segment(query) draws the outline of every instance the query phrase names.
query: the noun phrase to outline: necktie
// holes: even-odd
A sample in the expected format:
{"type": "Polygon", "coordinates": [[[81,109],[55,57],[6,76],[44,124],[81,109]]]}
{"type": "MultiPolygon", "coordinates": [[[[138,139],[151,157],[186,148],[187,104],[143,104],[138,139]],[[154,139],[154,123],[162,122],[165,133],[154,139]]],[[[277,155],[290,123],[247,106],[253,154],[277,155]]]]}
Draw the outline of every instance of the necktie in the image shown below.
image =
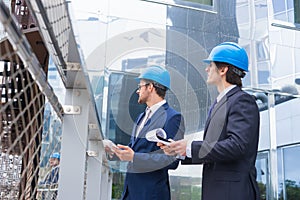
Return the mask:
{"type": "Polygon", "coordinates": [[[215,100],[211,106],[208,112],[207,118],[208,120],[211,116],[211,113],[213,109],[217,103],[217,99],[215,99],[215,100]]]}
{"type": "Polygon", "coordinates": [[[137,137],[139,133],[144,126],[150,115],[151,111],[148,107],[145,112],[145,114],[139,126],[138,127],[136,134],[136,138],[137,137]]]}

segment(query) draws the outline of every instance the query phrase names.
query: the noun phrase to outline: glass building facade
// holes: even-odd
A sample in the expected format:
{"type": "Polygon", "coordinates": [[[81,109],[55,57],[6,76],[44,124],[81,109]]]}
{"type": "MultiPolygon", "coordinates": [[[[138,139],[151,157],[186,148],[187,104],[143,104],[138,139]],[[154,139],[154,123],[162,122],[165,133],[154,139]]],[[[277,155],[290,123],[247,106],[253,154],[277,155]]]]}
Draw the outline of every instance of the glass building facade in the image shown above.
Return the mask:
{"type": "MultiPolygon", "coordinates": [[[[166,66],[171,75],[171,89],[167,94],[166,98],[171,106],[182,113],[185,119],[186,129],[185,138],[201,139],[208,109],[212,101],[217,95],[216,88],[211,87],[206,84],[205,65],[202,61],[217,44],[227,41],[237,42],[246,49],[249,57],[249,71],[243,81],[243,86],[246,91],[254,95],[260,108],[261,122],[259,150],[256,165],[258,174],[257,179],[261,192],[261,199],[300,199],[300,179],[299,160],[297,156],[300,152],[300,135],[297,129],[300,121],[299,91],[300,87],[300,55],[299,12],[299,0],[226,0],[196,0],[192,1],[182,0],[173,1],[169,0],[107,0],[97,1],[87,0],[83,3],[79,0],[72,2],[76,26],[76,33],[84,58],[88,76],[92,86],[103,133],[105,137],[117,143],[128,144],[133,124],[137,116],[145,109],[145,105],[139,105],[137,101],[138,97],[136,93],[137,83],[134,79],[146,65],[155,64],[166,66]]],[[[200,199],[201,193],[201,165],[181,166],[177,169],[169,172],[171,185],[172,199],[200,199]]],[[[109,164],[113,177],[113,186],[112,199],[120,199],[126,168],[126,163],[111,160],[109,164]]]]}

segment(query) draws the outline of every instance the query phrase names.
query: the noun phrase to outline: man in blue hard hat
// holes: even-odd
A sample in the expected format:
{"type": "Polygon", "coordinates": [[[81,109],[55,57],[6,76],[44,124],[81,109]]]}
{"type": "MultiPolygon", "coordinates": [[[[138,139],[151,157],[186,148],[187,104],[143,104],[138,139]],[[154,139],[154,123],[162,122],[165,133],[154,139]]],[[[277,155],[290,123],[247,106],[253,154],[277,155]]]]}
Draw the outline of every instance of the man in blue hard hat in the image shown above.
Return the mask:
{"type": "Polygon", "coordinates": [[[128,146],[120,145],[114,147],[114,152],[119,159],[123,161],[129,161],[127,169],[126,178],[124,184],[124,190],[122,196],[122,200],[171,200],[170,191],[168,169],[176,169],[179,163],[174,156],[165,155],[161,149],[153,142],[148,141],[145,137],[146,133],[157,128],[163,128],[167,135],[167,138],[171,138],[174,140],[182,139],[185,129],[182,115],[169,106],[165,99],[166,90],[170,89],[170,76],[168,71],[164,68],[160,66],[150,66],[145,69],[137,79],[139,83],[137,91],[136,91],[139,96],[138,103],[147,105],[145,112],[141,113],[137,119],[134,125],[131,138],[131,141],[128,146]]]}
{"type": "Polygon", "coordinates": [[[56,152],[52,154],[51,153],[49,160],[49,164],[51,168],[51,169],[46,175],[44,179],[40,184],[49,185],[57,184],[58,183],[59,175],[59,170],[60,158],[60,154],[56,152]]]}
{"type": "MultiPolygon", "coordinates": [[[[44,188],[49,189],[57,189],[59,176],[59,169],[60,159],[60,155],[58,152],[54,152],[56,153],[51,154],[49,160],[49,164],[51,168],[51,169],[45,176],[43,180],[44,181],[41,181],[39,185],[44,188]]],[[[47,190],[43,192],[42,193],[42,199],[48,199],[55,200],[57,196],[57,190],[51,191],[53,190],[47,190]]]]}
{"type": "Polygon", "coordinates": [[[207,119],[204,131],[204,136],[203,141],[190,141],[184,140],[176,141],[167,146],[160,143],[158,144],[164,151],[168,155],[179,154],[187,157],[182,163],[185,164],[203,164],[202,191],[202,200],[231,200],[235,199],[244,200],[256,200],[260,199],[259,191],[256,179],[256,170],[255,166],[259,137],[259,123],[260,119],[257,104],[252,96],[241,90],[242,84],[241,78],[243,78],[248,70],[248,57],[246,51],[236,43],[230,42],[226,42],[214,47],[208,58],[203,61],[209,64],[206,70],[208,75],[207,79],[207,83],[216,86],[219,94],[208,113],[207,119]]]}

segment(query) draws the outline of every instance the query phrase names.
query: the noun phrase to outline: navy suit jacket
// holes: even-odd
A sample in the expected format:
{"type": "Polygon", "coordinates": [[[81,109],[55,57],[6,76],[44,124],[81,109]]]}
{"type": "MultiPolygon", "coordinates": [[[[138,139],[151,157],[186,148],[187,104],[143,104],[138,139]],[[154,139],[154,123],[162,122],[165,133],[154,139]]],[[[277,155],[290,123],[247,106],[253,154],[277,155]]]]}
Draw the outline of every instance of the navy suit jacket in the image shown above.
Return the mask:
{"type": "Polygon", "coordinates": [[[170,107],[169,107],[168,103],[165,103],[147,120],[138,137],[135,137],[137,126],[142,120],[145,114],[145,112],[139,116],[133,128],[131,140],[130,144],[128,146],[132,148],[135,152],[133,162],[129,162],[128,164],[126,176],[124,184],[124,190],[122,195],[122,199],[131,200],[170,200],[170,191],[168,171],[170,169],[176,169],[179,163],[174,157],[165,155],[161,149],[157,146],[155,142],[149,142],[145,137],[146,133],[151,130],[158,128],[163,128],[167,134],[167,138],[172,138],[175,140],[182,139],[184,134],[184,122],[181,114],[170,107]]]}
{"type": "Polygon", "coordinates": [[[240,87],[235,87],[226,94],[215,106],[211,113],[211,117],[207,119],[204,134],[204,141],[192,141],[192,159],[187,159],[182,163],[193,164],[204,164],[203,168],[202,191],[202,200],[256,200],[260,199],[258,186],[256,180],[256,173],[255,164],[257,152],[259,136],[259,111],[256,103],[253,97],[240,89],[240,87]]]}

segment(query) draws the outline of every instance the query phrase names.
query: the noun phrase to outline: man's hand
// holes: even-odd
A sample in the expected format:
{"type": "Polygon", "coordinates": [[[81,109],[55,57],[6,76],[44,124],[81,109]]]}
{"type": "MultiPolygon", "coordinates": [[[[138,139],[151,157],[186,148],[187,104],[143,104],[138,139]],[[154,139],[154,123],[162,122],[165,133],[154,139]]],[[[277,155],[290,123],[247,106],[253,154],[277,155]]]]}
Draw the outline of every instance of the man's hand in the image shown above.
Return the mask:
{"type": "Polygon", "coordinates": [[[117,147],[113,147],[113,149],[115,153],[119,158],[120,160],[125,161],[133,161],[134,153],[134,152],[130,147],[118,144],[117,147]]]}
{"type": "Polygon", "coordinates": [[[105,151],[109,156],[111,158],[113,157],[114,153],[113,147],[116,146],[113,142],[107,139],[105,139],[102,141],[104,146],[105,151]]]}
{"type": "Polygon", "coordinates": [[[158,146],[163,150],[165,154],[171,156],[175,156],[176,154],[177,153],[173,152],[169,145],[171,144],[173,142],[175,142],[173,140],[169,139],[170,143],[170,144],[168,145],[164,144],[160,142],[157,142],[157,146],[158,146]]]}
{"type": "Polygon", "coordinates": [[[183,139],[182,140],[174,141],[172,140],[170,144],[169,145],[165,145],[159,142],[157,143],[157,147],[158,146],[163,150],[166,155],[176,156],[177,155],[186,156],[186,154],[187,140],[183,139]]]}

